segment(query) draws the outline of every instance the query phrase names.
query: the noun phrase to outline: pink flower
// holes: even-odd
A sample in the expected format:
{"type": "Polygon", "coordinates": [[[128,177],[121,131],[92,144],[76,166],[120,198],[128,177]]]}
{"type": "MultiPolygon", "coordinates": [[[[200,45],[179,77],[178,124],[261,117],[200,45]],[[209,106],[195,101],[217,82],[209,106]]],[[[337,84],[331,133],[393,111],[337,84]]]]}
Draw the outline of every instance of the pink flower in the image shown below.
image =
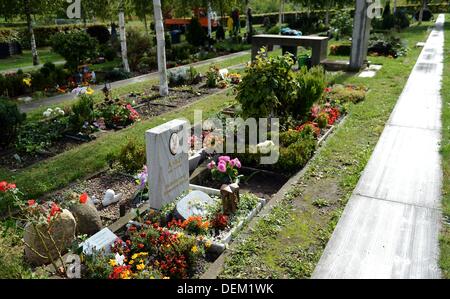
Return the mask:
{"type": "Polygon", "coordinates": [[[208,169],[211,170],[215,168],[216,164],[214,161],[211,161],[207,166],[208,169]]]}
{"type": "Polygon", "coordinates": [[[242,167],[241,163],[238,158],[236,158],[232,161],[234,161],[234,165],[239,169],[242,167]]]}
{"type": "Polygon", "coordinates": [[[222,173],[226,173],[227,169],[226,164],[224,163],[219,163],[218,166],[218,171],[222,173]]]}
{"type": "Polygon", "coordinates": [[[229,156],[221,156],[220,158],[219,156],[219,161],[229,162],[231,159],[229,156]]]}
{"type": "Polygon", "coordinates": [[[229,164],[231,167],[232,168],[236,167],[235,166],[235,160],[231,160],[230,159],[229,164]]]}

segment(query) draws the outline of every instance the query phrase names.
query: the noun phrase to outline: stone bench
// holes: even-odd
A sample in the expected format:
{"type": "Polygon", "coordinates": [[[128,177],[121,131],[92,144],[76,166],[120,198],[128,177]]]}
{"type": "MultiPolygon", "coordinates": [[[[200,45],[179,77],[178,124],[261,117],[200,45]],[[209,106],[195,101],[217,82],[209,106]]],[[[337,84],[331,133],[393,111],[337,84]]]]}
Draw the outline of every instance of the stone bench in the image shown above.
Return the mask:
{"type": "Polygon", "coordinates": [[[328,37],[310,36],[292,36],[272,35],[268,35],[256,35],[252,37],[252,61],[254,61],[258,53],[262,47],[267,47],[268,50],[272,50],[274,45],[285,46],[294,46],[298,47],[300,46],[312,49],[312,54],[311,61],[313,66],[320,64],[327,59],[328,51],[328,37]]]}

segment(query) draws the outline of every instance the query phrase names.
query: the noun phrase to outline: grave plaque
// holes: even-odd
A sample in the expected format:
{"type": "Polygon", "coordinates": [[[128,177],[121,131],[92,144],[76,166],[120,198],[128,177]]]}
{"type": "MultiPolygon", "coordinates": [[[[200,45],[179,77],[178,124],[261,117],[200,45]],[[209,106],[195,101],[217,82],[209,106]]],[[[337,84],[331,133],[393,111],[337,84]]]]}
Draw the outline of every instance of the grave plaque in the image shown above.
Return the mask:
{"type": "Polygon", "coordinates": [[[111,251],[111,247],[118,238],[113,232],[107,228],[105,228],[94,235],[84,242],[82,243],[83,249],[83,253],[90,255],[96,252],[101,252],[108,255],[111,251]]]}
{"type": "Polygon", "coordinates": [[[189,127],[186,121],[177,119],[147,131],[146,137],[147,162],[149,175],[148,179],[149,183],[149,196],[151,209],[161,209],[164,205],[172,202],[184,192],[189,189],[189,156],[188,152],[189,148],[188,140],[189,132],[189,127]]]}

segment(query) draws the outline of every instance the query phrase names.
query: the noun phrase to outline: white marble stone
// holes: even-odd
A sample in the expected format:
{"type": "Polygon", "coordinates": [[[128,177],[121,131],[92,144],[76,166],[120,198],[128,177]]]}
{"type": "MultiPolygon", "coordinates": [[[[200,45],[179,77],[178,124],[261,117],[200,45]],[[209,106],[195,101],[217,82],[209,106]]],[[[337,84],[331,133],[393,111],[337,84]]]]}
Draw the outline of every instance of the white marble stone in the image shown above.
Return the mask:
{"type": "Polygon", "coordinates": [[[89,255],[90,255],[96,252],[101,252],[108,255],[111,251],[111,247],[118,238],[112,231],[107,228],[100,231],[81,244],[83,248],[83,253],[89,255]]]}
{"type": "Polygon", "coordinates": [[[161,209],[164,205],[172,202],[189,189],[189,145],[188,141],[189,131],[189,127],[187,121],[177,119],[147,131],[146,136],[147,161],[149,174],[149,196],[151,209],[161,209]]]}

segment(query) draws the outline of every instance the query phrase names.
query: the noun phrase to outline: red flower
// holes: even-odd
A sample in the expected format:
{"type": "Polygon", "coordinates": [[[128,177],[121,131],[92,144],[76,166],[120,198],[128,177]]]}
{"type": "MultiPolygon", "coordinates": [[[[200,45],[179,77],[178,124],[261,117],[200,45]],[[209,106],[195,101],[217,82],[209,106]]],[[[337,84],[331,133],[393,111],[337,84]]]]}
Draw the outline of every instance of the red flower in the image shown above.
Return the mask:
{"type": "Polygon", "coordinates": [[[0,192],[5,192],[7,189],[6,188],[8,184],[6,181],[2,181],[1,183],[0,181],[0,192]]]}
{"type": "Polygon", "coordinates": [[[52,204],[50,213],[49,218],[53,217],[59,213],[61,212],[61,210],[59,206],[57,204],[53,203],[52,204]]]}
{"type": "Polygon", "coordinates": [[[10,184],[5,181],[1,181],[3,182],[0,182],[0,192],[5,192],[9,190],[16,189],[16,185],[14,184],[10,184]]]}
{"type": "Polygon", "coordinates": [[[83,193],[80,197],[79,199],[81,204],[85,204],[86,203],[88,199],[88,195],[87,193],[83,193]]]}
{"type": "Polygon", "coordinates": [[[34,206],[36,203],[36,201],[31,199],[32,200],[28,200],[28,206],[34,206]]]}
{"type": "Polygon", "coordinates": [[[139,245],[138,243],[138,247],[139,249],[143,249],[144,248],[144,244],[140,243],[139,245]]]}

